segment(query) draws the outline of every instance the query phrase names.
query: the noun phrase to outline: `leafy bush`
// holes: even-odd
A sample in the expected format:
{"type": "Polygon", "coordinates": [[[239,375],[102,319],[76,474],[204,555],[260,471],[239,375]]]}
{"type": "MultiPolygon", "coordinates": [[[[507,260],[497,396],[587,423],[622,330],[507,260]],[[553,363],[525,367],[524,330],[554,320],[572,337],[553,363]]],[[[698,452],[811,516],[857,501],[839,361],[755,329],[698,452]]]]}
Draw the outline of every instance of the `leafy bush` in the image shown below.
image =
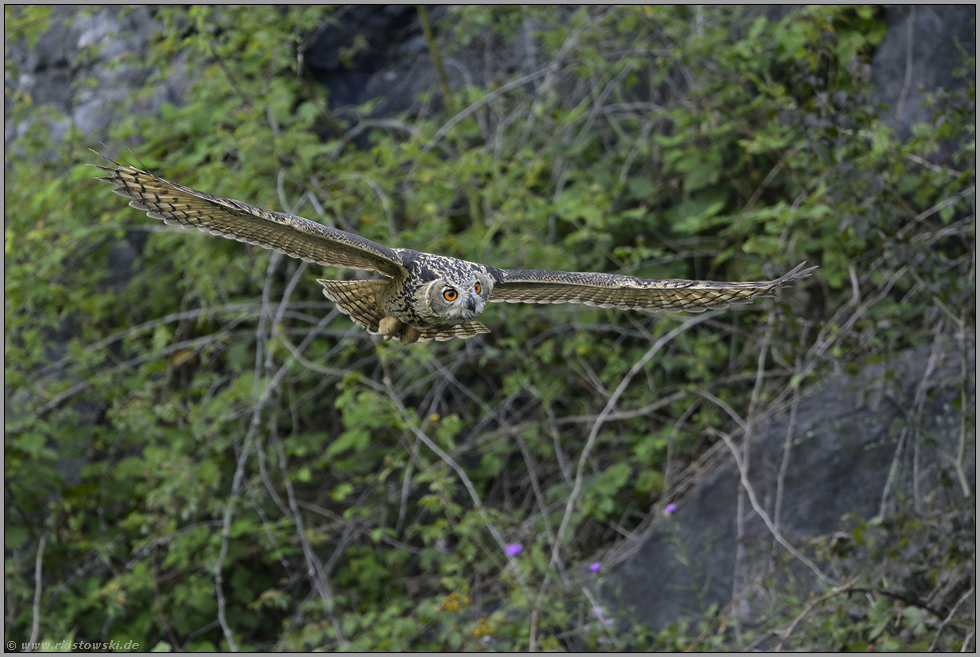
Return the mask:
{"type": "MultiPolygon", "coordinates": [[[[935,97],[935,119],[902,144],[869,104],[866,61],[885,28],[879,9],[812,6],[773,23],[730,8],[638,7],[454,7],[428,45],[451,73],[493,44],[532,37],[536,45],[518,73],[494,68],[425,92],[415,112],[372,124],[370,105],[338,113],[295,53],[332,10],[306,6],[161,8],[156,16],[163,26],[144,65],[153,71],[147,86],[170,74],[192,79],[183,102],[154,117],[133,113],[113,128],[111,143],[128,146],[151,171],[198,189],[308,216],[384,243],[510,267],[616,271],[657,278],[766,279],[805,260],[821,265],[818,275],[751,306],[689,318],[587,308],[492,306],[484,317],[493,334],[470,341],[400,347],[380,342],[354,326],[322,297],[315,277],[348,277],[226,240],[160,229],[93,182],[91,139],[72,129],[58,141],[49,128],[59,117],[15,94],[12,121],[31,117],[30,129],[8,149],[5,182],[5,410],[7,638],[28,637],[37,618],[41,639],[136,640],[148,648],[426,650],[607,647],[689,645],[695,636],[622,636],[606,623],[587,564],[666,500],[678,473],[727,431],[777,410],[794,388],[812,386],[837,371],[947,335],[972,348],[975,331],[975,96],[973,59],[964,62],[967,89],[935,97]],[[106,264],[126,248],[139,250],[138,266],[115,274],[106,264]]],[[[894,650],[963,640],[960,625],[922,626],[910,605],[901,620],[914,630],[880,645],[894,650]]],[[[7,10],[7,42],[37,33],[50,17],[24,8],[7,10]]],[[[868,643],[884,637],[891,601],[879,596],[867,613],[868,643]]],[[[922,558],[929,565],[973,558],[961,546],[922,558]]],[[[804,635],[807,649],[840,648],[814,625],[804,635]]],[[[840,597],[813,617],[829,623],[849,612],[840,597]]],[[[713,626],[713,646],[734,646],[723,627],[713,626]]]]}

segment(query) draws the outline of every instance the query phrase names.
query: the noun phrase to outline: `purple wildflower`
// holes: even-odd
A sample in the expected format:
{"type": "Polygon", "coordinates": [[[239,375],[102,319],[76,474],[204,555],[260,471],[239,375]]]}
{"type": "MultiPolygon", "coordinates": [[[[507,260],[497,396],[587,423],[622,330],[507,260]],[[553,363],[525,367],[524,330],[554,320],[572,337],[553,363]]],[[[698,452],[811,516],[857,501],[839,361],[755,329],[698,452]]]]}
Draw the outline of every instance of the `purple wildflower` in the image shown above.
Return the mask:
{"type": "Polygon", "coordinates": [[[672,514],[676,511],[676,507],[677,508],[675,504],[671,503],[672,504],[668,504],[665,508],[665,512],[668,516],[672,514]]]}
{"type": "Polygon", "coordinates": [[[520,543],[512,543],[505,546],[505,550],[508,556],[513,557],[522,552],[523,548],[520,543]]]}
{"type": "Polygon", "coordinates": [[[595,562],[590,565],[590,570],[594,572],[595,572],[599,571],[602,566],[601,562],[595,562]]]}

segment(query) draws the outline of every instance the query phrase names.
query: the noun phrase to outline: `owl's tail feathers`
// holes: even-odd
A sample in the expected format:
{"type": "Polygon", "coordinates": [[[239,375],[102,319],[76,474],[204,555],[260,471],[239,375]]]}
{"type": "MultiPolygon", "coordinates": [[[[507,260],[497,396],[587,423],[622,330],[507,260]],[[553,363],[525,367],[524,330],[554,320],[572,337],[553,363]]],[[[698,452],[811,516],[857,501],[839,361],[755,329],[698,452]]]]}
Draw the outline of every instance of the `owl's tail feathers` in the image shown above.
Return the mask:
{"type": "Polygon", "coordinates": [[[323,285],[325,296],[334,302],[339,310],[349,316],[354,322],[375,334],[379,332],[379,322],[384,318],[385,314],[381,307],[381,292],[388,280],[340,281],[318,279],[319,284],[323,285]]]}

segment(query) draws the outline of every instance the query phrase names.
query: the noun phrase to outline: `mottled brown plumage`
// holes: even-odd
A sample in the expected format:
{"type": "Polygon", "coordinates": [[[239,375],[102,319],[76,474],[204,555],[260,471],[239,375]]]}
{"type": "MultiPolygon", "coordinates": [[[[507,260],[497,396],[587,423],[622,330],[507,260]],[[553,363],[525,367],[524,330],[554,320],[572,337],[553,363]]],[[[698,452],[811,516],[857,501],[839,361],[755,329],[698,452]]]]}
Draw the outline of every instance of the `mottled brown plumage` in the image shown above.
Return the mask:
{"type": "Polygon", "coordinates": [[[115,185],[114,192],[131,200],[130,205],[165,223],[198,230],[264,247],[316,264],[379,271],[386,279],[363,281],[320,280],[326,296],[361,326],[388,339],[398,337],[402,343],[472,337],[490,331],[476,319],[488,301],[516,303],[578,303],[607,308],[698,312],[744,302],[771,292],[775,287],[809,275],[816,267],[803,269],[803,263],[776,280],[761,282],[722,282],[675,279],[654,280],[616,274],[567,272],[546,270],[502,270],[491,266],[407,249],[385,247],[365,238],[292,215],[267,210],[172,183],[135,167],[107,159],[113,167],[96,166],[109,174],[98,179],[115,185]]]}

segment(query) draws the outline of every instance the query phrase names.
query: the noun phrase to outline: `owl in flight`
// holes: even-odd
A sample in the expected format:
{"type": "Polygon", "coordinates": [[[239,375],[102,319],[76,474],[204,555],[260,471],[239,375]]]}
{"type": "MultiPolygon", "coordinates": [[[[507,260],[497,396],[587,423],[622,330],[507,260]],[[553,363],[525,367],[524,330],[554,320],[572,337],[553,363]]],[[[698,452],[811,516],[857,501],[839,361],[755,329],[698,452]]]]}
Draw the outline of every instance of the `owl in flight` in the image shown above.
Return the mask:
{"type": "Polygon", "coordinates": [[[581,273],[545,270],[507,269],[401,248],[389,248],[362,237],[293,215],[265,210],[245,203],[208,194],[159,178],[152,173],[106,159],[112,166],[95,166],[109,175],[97,179],[115,185],[114,193],[132,199],[129,205],[171,225],[203,231],[274,250],[295,258],[323,265],[376,271],[388,278],[374,280],[340,281],[321,279],[325,296],[360,326],[387,339],[398,338],[401,343],[471,337],[490,330],[476,319],[489,302],[530,303],[579,303],[606,308],[700,312],[710,308],[723,307],[769,293],[778,286],[809,275],[816,267],[803,269],[803,263],[776,280],[765,282],[722,282],[675,279],[654,280],[607,273],[581,273]]]}

